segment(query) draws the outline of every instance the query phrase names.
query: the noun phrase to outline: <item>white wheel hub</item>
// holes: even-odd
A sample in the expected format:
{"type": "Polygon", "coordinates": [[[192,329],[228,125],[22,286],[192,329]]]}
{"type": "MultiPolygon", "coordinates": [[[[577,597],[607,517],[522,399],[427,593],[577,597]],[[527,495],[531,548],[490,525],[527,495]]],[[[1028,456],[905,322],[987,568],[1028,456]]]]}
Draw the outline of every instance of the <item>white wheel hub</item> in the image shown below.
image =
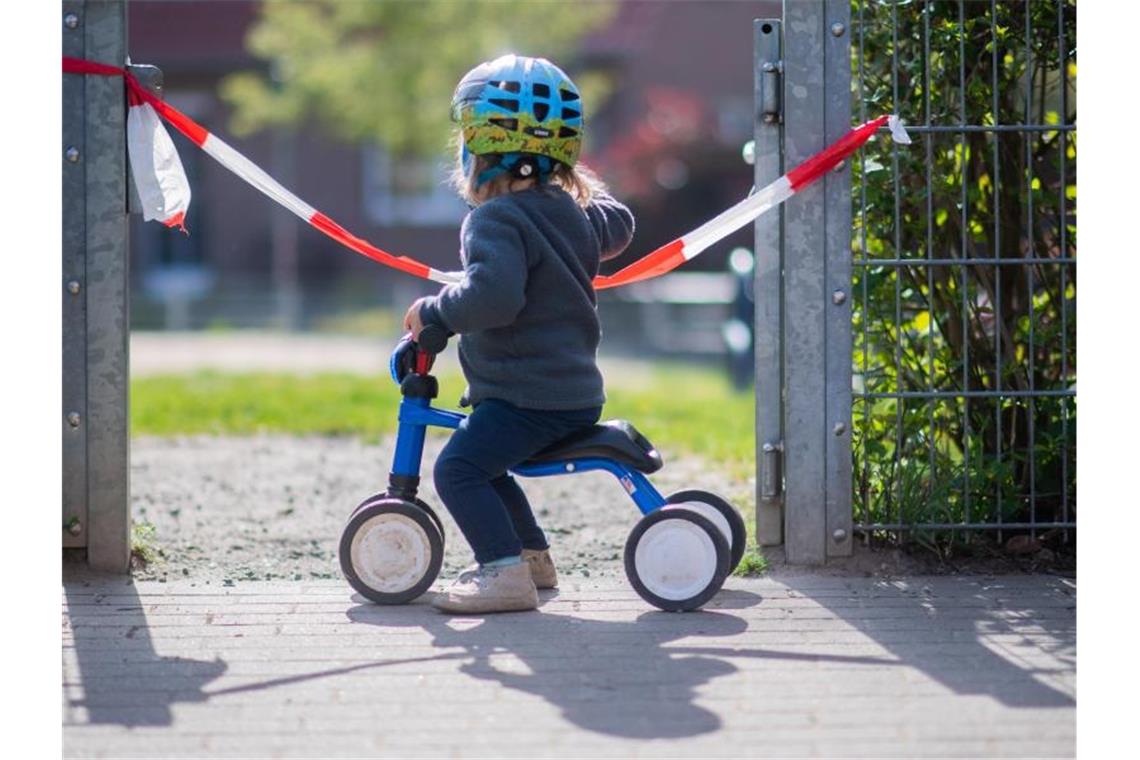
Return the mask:
{"type": "Polygon", "coordinates": [[[380,513],[367,520],[354,534],[350,552],[351,563],[359,578],[371,588],[383,593],[397,593],[405,591],[420,581],[428,570],[432,556],[431,543],[428,535],[420,525],[412,519],[399,513],[380,513]]]}
{"type": "Polygon", "coordinates": [[[730,549],[733,545],[733,536],[731,527],[728,520],[721,511],[711,505],[697,501],[691,501],[667,505],[662,508],[666,510],[675,509],[685,509],[696,512],[710,521],[720,532],[724,537],[727,545],[730,549]]]}
{"type": "Polygon", "coordinates": [[[635,550],[634,561],[638,576],[646,588],[656,596],[672,601],[688,599],[700,594],[715,578],[718,562],[716,547],[711,537],[701,526],[684,519],[665,519],[652,525],[641,535],[635,550]]]}

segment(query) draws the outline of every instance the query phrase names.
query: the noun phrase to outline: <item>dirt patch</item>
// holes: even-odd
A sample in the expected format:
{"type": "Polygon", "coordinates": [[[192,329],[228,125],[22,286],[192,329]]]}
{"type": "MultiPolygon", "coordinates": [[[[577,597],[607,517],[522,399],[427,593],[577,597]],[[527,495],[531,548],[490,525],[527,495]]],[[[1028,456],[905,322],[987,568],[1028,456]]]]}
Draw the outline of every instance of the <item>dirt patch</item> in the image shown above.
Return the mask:
{"type": "MultiPolygon", "coordinates": [[[[133,519],[155,529],[135,532],[153,561],[135,564],[135,578],[156,580],[187,579],[205,584],[231,584],[247,580],[338,578],[337,544],[345,521],[356,504],[384,488],[395,444],[391,437],[374,444],[351,438],[271,436],[253,437],[134,438],[131,453],[133,519]]],[[[624,577],[622,555],[627,535],[640,516],[617,482],[606,473],[590,473],[576,476],[520,480],[547,533],[559,571],[566,577],[624,577]]],[[[815,567],[787,565],[781,547],[764,548],[770,574],[777,578],[804,575],[891,577],[956,574],[996,575],[1045,573],[1073,576],[1076,571],[1075,544],[1047,540],[1040,551],[1013,556],[982,540],[943,559],[926,550],[866,544],[857,539],[852,556],[815,567]]],[[[750,503],[753,482],[732,482],[719,475],[714,465],[697,457],[670,454],[665,468],[652,478],[664,495],[687,487],[717,491],[737,505],[750,503]]],[[[439,499],[428,476],[421,486],[421,497],[438,512],[445,525],[445,560],[441,579],[448,579],[472,561],[470,549],[439,499]]],[[[424,461],[431,465],[447,434],[431,434],[426,444],[424,461]]]]}
{"type": "MultiPolygon", "coordinates": [[[[132,514],[135,522],[152,524],[155,561],[136,569],[135,578],[161,580],[186,578],[206,584],[231,584],[246,580],[340,578],[336,549],[345,520],[358,503],[385,487],[395,439],[371,443],[349,438],[267,436],[246,438],[199,436],[169,439],[140,437],[131,441],[132,514]]],[[[520,480],[546,531],[560,572],[569,577],[624,576],[622,554],[626,537],[640,515],[615,478],[603,472],[564,477],[520,480]]],[[[750,497],[752,483],[725,483],[706,462],[694,457],[672,455],[653,482],[664,495],[687,487],[717,491],[738,505],[750,497]]],[[[472,561],[471,551],[426,477],[419,495],[438,512],[445,525],[445,560],[441,579],[448,579],[472,561]]],[[[430,467],[447,436],[429,434],[424,460],[430,467]]]]}

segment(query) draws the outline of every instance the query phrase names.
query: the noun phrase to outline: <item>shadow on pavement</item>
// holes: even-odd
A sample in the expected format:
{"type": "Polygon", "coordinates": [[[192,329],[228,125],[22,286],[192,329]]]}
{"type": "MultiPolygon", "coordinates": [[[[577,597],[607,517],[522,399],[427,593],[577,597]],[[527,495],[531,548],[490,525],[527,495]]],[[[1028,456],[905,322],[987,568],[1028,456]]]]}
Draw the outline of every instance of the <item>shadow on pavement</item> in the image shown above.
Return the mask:
{"type": "MultiPolygon", "coordinates": [[[[474,679],[493,681],[511,689],[535,695],[558,708],[565,719],[586,730],[614,736],[645,739],[683,738],[716,731],[723,724],[717,714],[695,702],[700,685],[738,670],[723,657],[786,657],[783,653],[697,646],[669,647],[668,643],[689,637],[730,637],[741,633],[749,627],[745,619],[722,611],[709,610],[683,614],[646,611],[632,621],[601,620],[577,617],[572,605],[555,610],[554,595],[544,595],[544,611],[481,616],[445,616],[419,603],[422,613],[413,615],[365,603],[346,612],[353,622],[388,627],[408,625],[421,627],[432,635],[435,648],[461,650],[461,671],[474,679]]],[[[726,589],[717,598],[720,608],[744,608],[761,602],[758,594],[726,589]]]]}
{"type": "MultiPolygon", "coordinates": [[[[384,667],[445,660],[464,660],[457,670],[473,678],[497,681],[505,687],[531,693],[558,707],[568,720],[588,730],[620,736],[654,738],[692,736],[716,730],[722,723],[716,714],[694,703],[698,686],[737,669],[717,656],[742,655],[733,649],[667,648],[669,642],[691,636],[732,636],[747,629],[746,620],[724,612],[675,613],[645,612],[632,622],[592,620],[576,617],[568,604],[565,611],[451,618],[430,608],[427,597],[400,608],[361,604],[346,612],[352,622],[388,627],[414,627],[429,632],[433,648],[457,650],[416,657],[386,659],[269,679],[215,690],[207,686],[226,672],[227,662],[158,655],[155,649],[145,611],[133,584],[124,579],[95,576],[65,577],[66,614],[64,650],[74,648],[75,667],[65,681],[65,723],[78,720],[67,712],[84,708],[86,716],[77,722],[135,727],[173,725],[173,705],[204,702],[214,697],[259,691],[384,667]],[[504,655],[513,661],[501,668],[504,655]]],[[[760,602],[758,595],[726,589],[717,600],[722,607],[741,608],[760,602]]]]}
{"type": "Polygon", "coordinates": [[[1058,581],[1027,587],[1023,580],[972,576],[880,580],[869,588],[864,584],[820,584],[809,578],[779,578],[789,589],[814,602],[896,657],[898,664],[923,672],[959,695],[987,695],[1007,706],[1029,708],[1075,706],[1075,695],[1063,676],[1076,671],[1075,593],[1058,581]],[[1041,654],[1054,659],[1055,667],[1043,667],[1040,662],[1041,654]],[[1025,660],[1025,647],[1031,650],[1035,662],[1025,660]],[[1001,635],[1001,641],[986,639],[1001,635]]]}
{"type": "Polygon", "coordinates": [[[480,616],[447,616],[425,607],[421,616],[396,620],[390,609],[366,604],[349,609],[347,615],[354,622],[389,627],[403,624],[421,627],[433,636],[432,645],[441,649],[460,648],[465,661],[458,670],[475,679],[495,681],[510,689],[530,693],[559,708],[564,718],[584,729],[610,735],[640,738],[674,738],[698,735],[717,730],[722,723],[716,714],[694,703],[697,687],[713,679],[737,671],[733,665],[715,657],[695,656],[676,657],[663,645],[690,635],[731,636],[746,630],[746,620],[721,612],[696,612],[683,615],[646,611],[633,622],[593,620],[551,611],[480,616]]]}
{"type": "MultiPolygon", "coordinates": [[[[144,609],[132,582],[122,576],[106,576],[79,569],[65,570],[64,590],[69,605],[63,631],[70,631],[76,664],[74,677],[64,679],[66,703],[65,723],[72,722],[66,714],[69,710],[86,709],[84,723],[121,725],[128,727],[173,725],[172,707],[176,704],[201,703],[215,697],[257,691],[388,666],[458,658],[466,655],[459,653],[377,661],[270,679],[232,687],[209,689],[205,687],[227,671],[224,659],[202,660],[173,656],[160,656],[155,649],[144,609]]],[[[70,645],[64,640],[65,654],[70,645]]]]}
{"type": "Polygon", "coordinates": [[[731,638],[748,630],[748,621],[732,612],[762,603],[759,594],[726,588],[704,612],[680,614],[646,611],[628,619],[642,604],[627,597],[610,603],[604,600],[576,601],[545,593],[543,611],[474,617],[441,615],[422,600],[398,608],[359,604],[346,610],[347,619],[383,639],[386,629],[413,628],[429,633],[431,652],[288,675],[220,689],[207,687],[228,670],[226,661],[161,656],[155,651],[145,611],[133,585],[122,579],[78,581],[64,577],[68,608],[64,648],[73,647],[75,666],[65,685],[65,722],[77,721],[67,710],[85,709],[84,723],[132,726],[171,726],[172,706],[394,666],[456,659],[463,675],[543,699],[572,724],[598,734],[641,739],[683,738],[710,733],[723,726],[716,709],[697,703],[707,683],[739,671],[733,660],[750,659],[908,667],[931,677],[960,695],[985,695],[1014,707],[1071,707],[1074,703],[1071,680],[1075,655],[1075,597],[1060,583],[1026,586],[976,578],[941,579],[927,586],[924,579],[869,584],[807,578],[779,579],[793,593],[819,606],[797,615],[807,632],[821,618],[814,630],[835,631],[838,619],[885,653],[857,654],[827,654],[736,646],[731,638]]]}
{"type": "Polygon", "coordinates": [[[65,723],[69,711],[78,708],[86,709],[86,723],[131,726],[169,726],[173,720],[171,706],[176,703],[204,702],[209,696],[202,687],[225,673],[227,666],[222,659],[202,660],[157,655],[144,611],[133,583],[121,576],[103,576],[65,569],[64,584],[68,613],[64,621],[65,631],[70,630],[79,680],[65,679],[65,723]],[[84,695],[76,695],[80,687],[84,695]]]}

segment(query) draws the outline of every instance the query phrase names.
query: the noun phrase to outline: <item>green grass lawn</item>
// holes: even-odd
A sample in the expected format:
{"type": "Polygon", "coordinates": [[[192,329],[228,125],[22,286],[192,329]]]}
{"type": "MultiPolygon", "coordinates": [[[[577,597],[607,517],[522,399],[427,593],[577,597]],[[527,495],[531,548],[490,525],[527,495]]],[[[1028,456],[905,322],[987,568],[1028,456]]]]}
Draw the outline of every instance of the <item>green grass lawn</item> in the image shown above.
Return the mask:
{"type": "MultiPolygon", "coordinates": [[[[394,432],[396,411],[400,398],[398,389],[387,376],[368,377],[344,373],[297,375],[279,373],[198,373],[136,378],[131,383],[131,434],[166,436],[188,434],[244,435],[264,432],[294,434],[355,435],[371,439],[394,432]]],[[[607,397],[604,417],[629,419],[664,452],[679,451],[701,456],[723,469],[724,475],[744,484],[754,471],[754,402],[751,392],[734,392],[722,372],[676,365],[663,365],[627,378],[607,376],[607,397]]],[[[465,383],[457,372],[440,374],[440,406],[450,406],[458,399],[465,383]]],[[[754,527],[752,498],[739,500],[751,535],[754,527]]],[[[763,559],[752,553],[742,565],[762,570],[763,559]]]]}
{"type": "MultiPolygon", "coordinates": [[[[132,434],[163,436],[200,433],[236,435],[269,432],[300,434],[355,435],[373,437],[394,432],[396,409],[400,399],[398,389],[389,378],[336,373],[309,375],[201,372],[133,379],[131,389],[132,434]]],[[[723,465],[735,477],[747,477],[752,473],[754,450],[753,429],[754,405],[751,393],[735,393],[719,372],[681,367],[664,367],[626,384],[619,378],[607,378],[606,418],[625,418],[634,422],[657,446],[702,455],[723,465]]],[[[463,379],[456,373],[441,374],[439,406],[451,406],[463,390],[463,379]]]]}

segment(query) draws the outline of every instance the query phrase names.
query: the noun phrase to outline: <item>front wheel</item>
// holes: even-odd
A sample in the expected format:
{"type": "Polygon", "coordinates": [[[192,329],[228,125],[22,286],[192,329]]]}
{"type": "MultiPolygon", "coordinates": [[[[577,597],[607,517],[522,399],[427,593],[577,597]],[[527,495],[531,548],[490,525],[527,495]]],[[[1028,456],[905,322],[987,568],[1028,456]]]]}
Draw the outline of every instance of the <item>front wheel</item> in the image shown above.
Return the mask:
{"type": "MultiPolygon", "coordinates": [[[[416,497],[411,501],[429,516],[435,525],[442,539],[445,541],[445,536],[444,525],[436,512],[424,501],[416,497]]],[[[394,500],[399,501],[400,499],[391,495],[386,492],[378,492],[360,502],[354,510],[350,518],[363,508],[381,501],[389,501],[394,500]]]]}
{"type": "Polygon", "coordinates": [[[643,517],[632,530],[625,547],[625,570],[631,585],[644,600],[665,611],[687,611],[699,608],[719,591],[729,571],[730,554],[727,542],[720,530],[707,517],[683,507],[657,510],[643,517]]]}
{"type": "Polygon", "coordinates": [[[373,602],[390,605],[409,602],[425,593],[439,574],[443,558],[443,543],[441,533],[428,515],[416,504],[397,499],[384,499],[360,506],[351,516],[342,534],[339,547],[339,558],[344,577],[355,590],[373,602]]]}

